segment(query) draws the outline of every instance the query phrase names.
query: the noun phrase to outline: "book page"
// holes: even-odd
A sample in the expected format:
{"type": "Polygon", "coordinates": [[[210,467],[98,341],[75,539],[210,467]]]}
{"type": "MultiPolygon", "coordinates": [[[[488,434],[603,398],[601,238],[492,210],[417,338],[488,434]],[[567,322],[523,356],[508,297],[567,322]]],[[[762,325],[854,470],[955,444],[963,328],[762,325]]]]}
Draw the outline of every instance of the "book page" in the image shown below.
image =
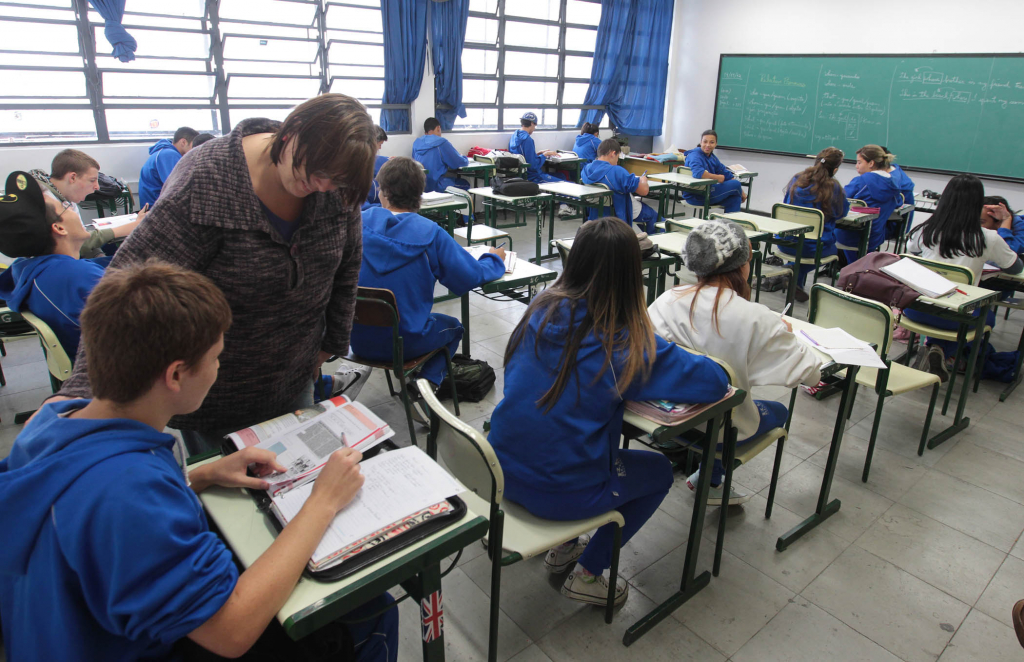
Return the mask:
{"type": "Polygon", "coordinates": [[[107,229],[111,229],[125,225],[135,221],[138,218],[136,213],[131,214],[105,217],[103,218],[96,218],[91,225],[98,230],[107,229]]]}
{"type": "Polygon", "coordinates": [[[330,409],[350,401],[346,396],[341,395],[317,404],[312,407],[300,410],[297,414],[289,413],[229,434],[228,437],[240,451],[244,447],[255,446],[277,435],[283,434],[296,428],[303,423],[330,409]]]}
{"type": "Polygon", "coordinates": [[[882,271],[924,295],[934,298],[946,295],[956,290],[956,284],[939,274],[909,258],[903,258],[897,262],[881,268],[882,271]]]}

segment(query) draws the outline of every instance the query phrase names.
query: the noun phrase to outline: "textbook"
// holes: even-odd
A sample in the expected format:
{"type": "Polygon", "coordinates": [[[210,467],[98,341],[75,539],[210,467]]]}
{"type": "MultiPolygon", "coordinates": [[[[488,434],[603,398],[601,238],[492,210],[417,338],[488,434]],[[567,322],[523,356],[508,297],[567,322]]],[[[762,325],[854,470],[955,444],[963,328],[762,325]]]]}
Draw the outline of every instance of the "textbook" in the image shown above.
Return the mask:
{"type": "Polygon", "coordinates": [[[287,471],[261,477],[271,484],[268,493],[272,496],[280,495],[313,481],[323,467],[331,453],[345,446],[363,452],[394,436],[394,430],[365,406],[341,395],[294,414],[287,414],[226,435],[232,445],[239,450],[251,446],[270,450],[277,454],[277,462],[287,467],[287,471]]]}
{"type": "Polygon", "coordinates": [[[430,192],[424,192],[421,197],[421,207],[429,207],[454,202],[455,198],[452,194],[440,192],[428,191],[430,192]]]}
{"type": "Polygon", "coordinates": [[[948,279],[909,258],[903,258],[897,262],[883,267],[881,271],[928,297],[936,298],[948,295],[956,291],[956,284],[948,279]]]}
{"type": "MultiPolygon", "coordinates": [[[[464,247],[475,259],[479,260],[481,256],[489,252],[489,247],[485,245],[475,245],[464,247]]],[[[504,261],[506,273],[513,273],[518,255],[512,251],[506,251],[506,256],[504,261]]]]}
{"type": "Polygon", "coordinates": [[[744,166],[740,164],[733,164],[726,167],[735,175],[740,175],[752,172],[744,166]]]}
{"type": "Polygon", "coordinates": [[[548,161],[552,163],[560,163],[565,162],[578,161],[579,157],[575,152],[569,151],[558,150],[558,154],[553,156],[548,157],[548,161]]]}
{"type": "Polygon", "coordinates": [[[123,215],[100,218],[96,218],[91,224],[96,230],[111,229],[134,222],[138,216],[135,212],[131,214],[123,215]]]}
{"type": "Polygon", "coordinates": [[[692,418],[722,401],[732,396],[736,389],[730,386],[724,396],[718,401],[710,403],[686,404],[673,403],[663,400],[633,401],[626,401],[625,405],[627,410],[647,419],[663,425],[676,425],[692,418]]]}

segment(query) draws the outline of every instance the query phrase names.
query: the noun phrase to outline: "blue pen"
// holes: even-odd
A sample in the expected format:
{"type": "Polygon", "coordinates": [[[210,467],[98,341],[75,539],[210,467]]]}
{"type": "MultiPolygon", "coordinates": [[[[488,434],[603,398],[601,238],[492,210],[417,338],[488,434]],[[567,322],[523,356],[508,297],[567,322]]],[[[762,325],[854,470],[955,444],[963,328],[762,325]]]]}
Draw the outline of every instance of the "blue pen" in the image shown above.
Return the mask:
{"type": "Polygon", "coordinates": [[[507,242],[504,241],[500,243],[496,248],[503,248],[504,246],[507,242]]]}

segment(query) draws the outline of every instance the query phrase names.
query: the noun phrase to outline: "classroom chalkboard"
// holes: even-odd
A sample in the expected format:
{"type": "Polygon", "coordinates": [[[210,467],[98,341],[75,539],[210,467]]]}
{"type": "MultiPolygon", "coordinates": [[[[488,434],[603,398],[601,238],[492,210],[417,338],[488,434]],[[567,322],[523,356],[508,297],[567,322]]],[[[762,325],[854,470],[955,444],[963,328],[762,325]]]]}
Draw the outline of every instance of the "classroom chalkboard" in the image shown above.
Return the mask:
{"type": "Polygon", "coordinates": [[[814,154],[828,146],[840,147],[851,160],[858,148],[871,143],[887,146],[905,168],[948,173],[968,172],[1000,180],[1024,181],[1024,55],[875,55],[867,56],[791,55],[721,55],[714,121],[720,147],[800,155],[814,154]]]}

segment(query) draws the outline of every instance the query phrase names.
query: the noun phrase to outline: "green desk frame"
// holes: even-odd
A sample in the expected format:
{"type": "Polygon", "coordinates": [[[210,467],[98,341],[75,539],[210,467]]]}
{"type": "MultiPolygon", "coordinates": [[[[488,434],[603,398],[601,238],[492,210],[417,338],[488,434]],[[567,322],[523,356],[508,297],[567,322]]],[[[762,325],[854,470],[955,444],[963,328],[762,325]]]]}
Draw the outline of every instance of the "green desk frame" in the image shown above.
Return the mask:
{"type": "Polygon", "coordinates": [[[872,214],[866,213],[845,217],[836,221],[836,227],[858,232],[860,236],[857,252],[858,259],[865,256],[868,251],[868,243],[871,233],[873,221],[878,218],[878,214],[872,214]]]}
{"type": "MultiPolygon", "coordinates": [[[[503,293],[514,299],[520,300],[528,304],[532,300],[537,285],[554,280],[559,275],[555,271],[517,259],[516,266],[512,274],[506,274],[497,280],[486,283],[476,290],[483,294],[492,294],[503,293]]],[[[471,354],[469,292],[461,296],[461,319],[464,331],[460,352],[468,358],[471,354]]]]}

